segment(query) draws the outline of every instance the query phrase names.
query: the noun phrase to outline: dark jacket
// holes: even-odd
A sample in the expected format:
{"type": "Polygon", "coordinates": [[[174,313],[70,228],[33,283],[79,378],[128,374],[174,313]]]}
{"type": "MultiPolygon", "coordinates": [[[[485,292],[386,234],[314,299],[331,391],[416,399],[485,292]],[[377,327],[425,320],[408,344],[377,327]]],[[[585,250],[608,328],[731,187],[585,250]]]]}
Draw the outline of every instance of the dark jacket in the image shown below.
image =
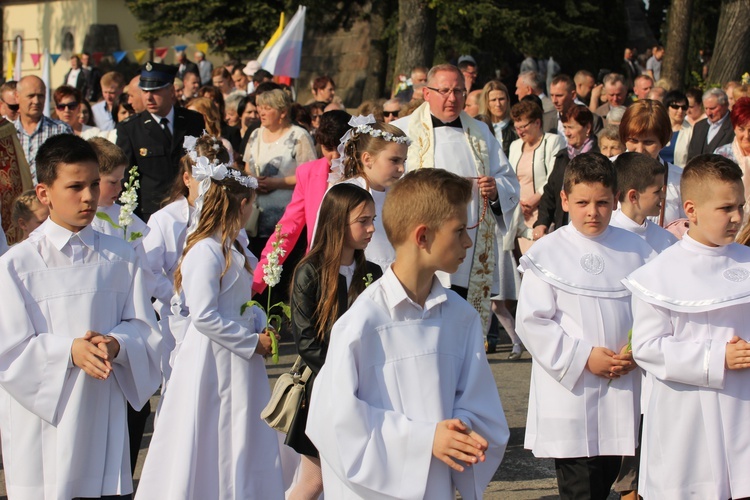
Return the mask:
{"type": "Polygon", "coordinates": [[[148,111],[144,111],[118,123],[116,127],[117,133],[117,145],[122,148],[129,160],[129,165],[137,165],[140,177],[139,203],[135,213],[145,221],[160,208],[160,204],[168,193],[179,171],[179,160],[185,153],[182,147],[185,135],[200,137],[205,127],[203,116],[199,113],[182,108],[174,107],[173,141],[170,145],[163,130],[148,111]]]}
{"type": "MultiPolygon", "coordinates": [[[[325,362],[328,346],[328,340],[320,340],[317,335],[316,326],[318,322],[318,317],[315,311],[322,295],[319,271],[316,265],[308,261],[299,266],[295,271],[291,300],[291,324],[296,346],[299,354],[312,373],[305,388],[305,400],[309,401],[315,378],[325,362]]],[[[305,434],[305,428],[307,421],[307,410],[309,405],[305,404],[298,411],[292,423],[285,442],[299,453],[309,456],[317,457],[317,451],[305,434]]],[[[343,275],[339,275],[337,292],[338,298],[338,315],[340,318],[348,308],[348,301],[346,279],[343,275]]],[[[371,272],[373,281],[382,277],[382,269],[377,265],[366,260],[366,274],[371,272]]]]}
{"type": "MultiPolygon", "coordinates": [[[[568,223],[568,213],[563,210],[561,200],[560,193],[563,188],[564,178],[565,172],[570,161],[567,150],[568,149],[564,148],[555,155],[555,161],[554,165],[544,189],[538,208],[538,217],[533,227],[536,227],[541,225],[546,226],[548,231],[560,228],[568,223]],[[554,224],[554,228],[550,227],[554,224]]],[[[594,144],[590,152],[599,152],[598,145],[594,144]]]]}
{"type": "Polygon", "coordinates": [[[694,126],[691,140],[688,147],[688,161],[697,156],[703,154],[713,154],[718,147],[731,143],[734,140],[735,134],[728,115],[725,120],[710,143],[707,143],[709,124],[707,119],[703,119],[697,122],[694,126]]]}

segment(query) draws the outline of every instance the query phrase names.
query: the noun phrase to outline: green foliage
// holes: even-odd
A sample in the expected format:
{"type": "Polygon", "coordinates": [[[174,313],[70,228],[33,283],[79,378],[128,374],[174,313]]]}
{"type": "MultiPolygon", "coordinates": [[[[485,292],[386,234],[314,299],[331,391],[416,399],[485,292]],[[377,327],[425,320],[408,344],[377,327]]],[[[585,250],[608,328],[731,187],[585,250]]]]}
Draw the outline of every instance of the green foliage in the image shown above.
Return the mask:
{"type": "Polygon", "coordinates": [[[709,0],[693,0],[693,4],[691,28],[688,50],[688,86],[696,86],[704,90],[711,87],[703,83],[702,72],[702,64],[700,60],[700,51],[709,48],[713,48],[717,36],[718,24],[720,13],[720,2],[709,0]]]}
{"type": "Polygon", "coordinates": [[[140,40],[152,44],[162,37],[195,33],[208,43],[212,52],[225,53],[232,57],[239,57],[257,54],[263,47],[263,43],[271,36],[278,25],[279,16],[285,4],[280,0],[246,1],[222,0],[125,0],[127,6],[141,22],[141,28],[137,35],[140,40]]]}
{"type": "Polygon", "coordinates": [[[107,222],[115,228],[120,229],[124,229],[119,224],[115,223],[107,213],[103,212],[96,212],[95,215],[98,218],[107,222]]]}
{"type": "Polygon", "coordinates": [[[551,56],[568,72],[583,68],[596,72],[600,67],[619,63],[622,48],[625,44],[625,20],[622,0],[530,0],[523,2],[508,0],[432,0],[438,10],[438,41],[436,62],[449,59],[462,53],[485,54],[490,56],[495,67],[502,67],[503,63],[520,60],[522,54],[530,54],[538,58],[547,58],[551,56]]]}

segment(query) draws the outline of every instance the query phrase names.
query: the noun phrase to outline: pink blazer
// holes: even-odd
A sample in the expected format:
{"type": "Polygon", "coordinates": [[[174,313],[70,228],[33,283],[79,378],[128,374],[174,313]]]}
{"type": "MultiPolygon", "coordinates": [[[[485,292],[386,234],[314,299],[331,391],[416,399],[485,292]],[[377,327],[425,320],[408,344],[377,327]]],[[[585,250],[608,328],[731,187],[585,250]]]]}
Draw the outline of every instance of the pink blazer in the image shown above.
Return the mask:
{"type": "MultiPolygon", "coordinates": [[[[328,187],[328,179],[330,168],[326,157],[299,165],[296,170],[296,182],[291,201],[287,206],[283,215],[279,222],[282,226],[282,233],[287,235],[282,247],[286,250],[286,254],[279,259],[282,264],[297,242],[304,226],[308,227],[307,236],[307,246],[309,250],[319,208],[328,187]]],[[[273,249],[272,245],[276,240],[272,234],[261,254],[259,263],[253,274],[253,292],[262,293],[267,286],[263,280],[264,275],[262,266],[267,263],[267,256],[273,249]]]]}

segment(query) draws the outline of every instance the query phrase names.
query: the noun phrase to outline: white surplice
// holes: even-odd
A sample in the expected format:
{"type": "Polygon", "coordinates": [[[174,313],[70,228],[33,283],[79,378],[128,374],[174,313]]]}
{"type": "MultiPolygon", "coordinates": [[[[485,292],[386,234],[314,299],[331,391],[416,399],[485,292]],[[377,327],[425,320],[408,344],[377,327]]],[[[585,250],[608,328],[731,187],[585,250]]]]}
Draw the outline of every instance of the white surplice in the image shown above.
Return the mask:
{"type": "Polygon", "coordinates": [[[671,233],[650,220],[646,219],[643,224],[639,224],[631,219],[620,210],[613,211],[610,225],[629,231],[641,237],[659,254],[679,240],[671,233]]]}
{"type": "Polygon", "coordinates": [[[128,437],[126,399],[136,410],[143,407],[160,383],[158,347],[159,337],[152,308],[146,294],[142,270],[133,249],[122,240],[98,233],[89,226],[76,233],[71,233],[48,218],[28,239],[14,246],[0,260],[0,287],[3,307],[0,322],[0,423],[6,486],[10,499],[69,500],[74,497],[96,497],[132,493],[128,437]],[[89,330],[112,336],[119,342],[120,350],[112,365],[114,370],[105,381],[94,379],[71,363],[72,340],[83,336],[89,330]]]}
{"type": "Polygon", "coordinates": [[[320,452],[326,499],[412,499],[453,500],[456,487],[464,499],[479,499],[502,460],[509,434],[498,392],[484,353],[483,332],[478,314],[469,304],[452,291],[444,289],[436,278],[423,308],[411,301],[390,267],[381,279],[369,286],[334,326],[326,361],[314,384],[306,432],[320,452]],[[485,461],[457,473],[432,455],[436,423],[449,418],[460,418],[489,442],[485,461]]]}
{"type": "MultiPolygon", "coordinates": [[[[629,231],[643,238],[654,250],[658,254],[671,246],[679,240],[671,233],[650,220],[646,219],[643,224],[639,224],[631,219],[620,210],[613,211],[610,225],[629,231]]],[[[652,377],[646,372],[639,369],[642,374],[641,389],[641,414],[643,412],[650,396],[652,384],[653,384],[652,377]]]]}
{"type": "Polygon", "coordinates": [[[610,226],[598,237],[585,237],[572,224],[563,227],[538,241],[521,259],[519,268],[524,274],[520,291],[516,318],[517,332],[533,359],[525,444],[538,457],[567,458],[634,454],[639,423],[640,375],[633,372],[611,381],[593,374],[585,368],[593,347],[605,347],[618,353],[627,343],[632,321],[629,292],[620,280],[646,262],[654,253],[651,247],[635,234],[610,226]]]}
{"type": "MultiPolygon", "coordinates": [[[[518,201],[519,187],[517,178],[497,140],[485,123],[479,121],[478,126],[489,149],[488,154],[490,162],[489,169],[489,176],[495,178],[502,213],[496,216],[489,206],[485,217],[494,217],[500,231],[505,234],[511,224],[518,201]]],[[[463,129],[454,127],[445,126],[434,129],[434,166],[451,172],[462,177],[473,178],[478,175],[473,154],[468,144],[463,129]]],[[[440,272],[436,273],[445,287],[453,285],[468,287],[473,261],[472,253],[468,253],[456,272],[450,275],[440,272]]],[[[475,226],[481,215],[482,202],[476,202],[480,196],[475,180],[472,199],[468,207],[468,227],[475,226]]],[[[391,123],[408,134],[410,121],[414,115],[410,115],[391,123]]],[[[494,274],[493,293],[496,293],[499,288],[498,266],[496,265],[494,274]]],[[[476,240],[477,228],[467,230],[473,245],[476,240]]],[[[499,254],[496,247],[495,251],[496,261],[499,254]]]]}
{"type": "Polygon", "coordinates": [[[240,314],[241,305],[250,299],[252,280],[250,274],[243,268],[245,257],[233,247],[231,267],[220,279],[225,266],[221,245],[217,238],[206,238],[196,243],[182,261],[183,291],[190,314],[190,323],[178,352],[140,480],[136,498],[144,500],[173,500],[283,499],[284,495],[277,434],[260,417],[260,413],[270,398],[270,389],[263,358],[255,353],[260,331],[265,327],[265,315],[255,306],[240,314]]]}
{"type": "Polygon", "coordinates": [[[653,377],[652,393],[644,412],[644,430],[639,493],[646,499],[672,500],[692,498],[723,500],[750,496],[750,433],[746,432],[750,417],[750,370],[725,370],[726,343],[735,335],[748,341],[748,319],[750,315],[750,248],[737,244],[720,247],[709,247],[693,240],[688,232],[681,241],[665,251],[650,263],[629,276],[625,282],[633,294],[633,352],[637,363],[653,377]]]}
{"type": "Polygon", "coordinates": [[[148,226],[150,230],[143,239],[143,245],[150,270],[155,275],[156,285],[154,291],[154,307],[159,314],[160,318],[164,318],[170,314],[170,301],[174,293],[174,274],[177,269],[185,243],[190,214],[190,207],[186,198],[182,197],[154,213],[149,219],[148,226]]]}

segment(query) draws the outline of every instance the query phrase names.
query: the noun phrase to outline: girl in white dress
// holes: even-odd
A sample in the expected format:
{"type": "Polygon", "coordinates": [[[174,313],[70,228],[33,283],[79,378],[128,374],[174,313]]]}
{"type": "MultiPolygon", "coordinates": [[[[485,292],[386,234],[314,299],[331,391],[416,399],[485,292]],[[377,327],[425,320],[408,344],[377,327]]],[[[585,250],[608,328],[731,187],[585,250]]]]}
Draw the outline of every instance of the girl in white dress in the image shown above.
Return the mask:
{"type": "Polygon", "coordinates": [[[197,226],[188,236],[181,263],[175,273],[175,289],[183,291],[186,306],[190,312],[190,322],[175,361],[168,391],[164,399],[137,493],[138,499],[282,499],[284,495],[277,435],[260,419],[260,412],[271,396],[263,358],[271,352],[271,338],[264,330],[265,316],[262,310],[252,306],[241,315],[241,306],[250,299],[252,280],[247,255],[237,236],[251,214],[255,181],[229,166],[229,158],[225,148],[218,143],[217,157],[224,163],[198,155],[200,150],[190,152],[194,162],[193,175],[201,184],[196,204],[197,226]]]}
{"type": "Polygon", "coordinates": [[[348,182],[368,190],[374,199],[376,212],[374,236],[365,253],[367,260],[378,264],[384,272],[395,259],[395,251],[388,241],[381,221],[382,209],[387,189],[403,176],[408,147],[410,142],[402,130],[390,124],[375,122],[373,115],[353,117],[349,123],[353,128],[342,138],[339,150],[341,157],[332,163],[331,183],[348,182]]]}

